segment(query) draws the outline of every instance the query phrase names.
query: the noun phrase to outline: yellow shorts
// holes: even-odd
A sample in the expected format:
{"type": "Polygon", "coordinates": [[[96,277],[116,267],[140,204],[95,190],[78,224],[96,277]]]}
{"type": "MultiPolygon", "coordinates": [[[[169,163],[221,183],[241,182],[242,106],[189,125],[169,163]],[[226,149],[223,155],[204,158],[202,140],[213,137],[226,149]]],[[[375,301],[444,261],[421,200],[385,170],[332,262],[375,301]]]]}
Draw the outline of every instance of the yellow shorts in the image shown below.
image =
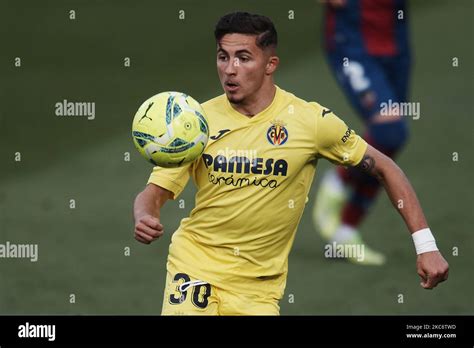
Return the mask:
{"type": "Polygon", "coordinates": [[[279,315],[280,308],[278,304],[278,299],[274,298],[267,298],[255,295],[241,294],[219,288],[183,273],[168,269],[165,287],[162,311],[162,315],[279,315]]]}

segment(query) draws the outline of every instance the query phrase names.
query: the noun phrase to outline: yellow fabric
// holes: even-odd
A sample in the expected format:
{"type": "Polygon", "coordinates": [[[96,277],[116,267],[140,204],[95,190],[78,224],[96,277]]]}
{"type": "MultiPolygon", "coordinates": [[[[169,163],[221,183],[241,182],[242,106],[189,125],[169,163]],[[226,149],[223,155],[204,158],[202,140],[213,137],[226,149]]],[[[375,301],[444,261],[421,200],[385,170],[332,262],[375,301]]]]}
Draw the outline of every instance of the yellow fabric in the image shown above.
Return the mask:
{"type": "MultiPolygon", "coordinates": [[[[280,299],[285,288],[288,264],[288,256],[315,172],[317,160],[323,157],[335,163],[354,166],[360,162],[367,148],[366,142],[352,131],[346,124],[326,108],[314,102],[309,103],[277,87],[274,100],[265,110],[250,118],[234,110],[224,94],[204,103],[203,107],[208,117],[211,137],[223,133],[217,140],[211,138],[202,157],[191,165],[176,169],[154,168],[148,182],[172,191],[175,198],[179,196],[191,176],[197,186],[196,205],[189,217],[182,220],[180,226],[173,236],[168,259],[178,270],[210,283],[219,288],[243,294],[264,294],[280,299]]],[[[162,223],[166,226],[166,217],[162,217],[162,223]]]]}
{"type": "Polygon", "coordinates": [[[243,294],[221,289],[210,284],[205,284],[188,287],[182,291],[178,288],[186,281],[196,281],[197,279],[186,274],[178,272],[174,266],[169,265],[167,274],[164,297],[163,300],[162,315],[268,315],[279,315],[280,308],[278,304],[278,299],[264,294],[259,295],[243,294]]]}

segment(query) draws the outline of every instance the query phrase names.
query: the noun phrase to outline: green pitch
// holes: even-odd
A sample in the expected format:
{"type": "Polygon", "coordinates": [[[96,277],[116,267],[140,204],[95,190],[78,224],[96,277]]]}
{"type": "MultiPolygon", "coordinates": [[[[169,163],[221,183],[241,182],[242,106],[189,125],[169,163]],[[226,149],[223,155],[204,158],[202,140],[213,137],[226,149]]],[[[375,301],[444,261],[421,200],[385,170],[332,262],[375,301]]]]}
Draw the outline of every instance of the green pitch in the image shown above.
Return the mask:
{"type": "MultiPolygon", "coordinates": [[[[168,202],[161,214],[167,235],[151,246],[141,245],[133,239],[132,205],[134,197],[144,186],[152,168],[134,149],[130,135],[132,118],[139,105],[150,96],[164,90],[184,91],[202,102],[221,93],[216,73],[213,25],[221,15],[236,10],[234,1],[185,1],[160,3],[156,1],[102,1],[98,2],[20,1],[8,0],[0,4],[0,21],[2,25],[2,53],[0,57],[0,243],[38,244],[38,260],[0,258],[0,314],[159,314],[161,309],[167,251],[172,233],[192,208],[194,189],[191,184],[181,197],[184,201],[168,202]],[[95,103],[95,118],[55,116],[55,104],[64,100],[95,103]]],[[[369,244],[388,255],[388,264],[379,268],[360,267],[344,262],[331,262],[323,257],[323,242],[311,226],[312,195],[308,203],[290,256],[287,288],[281,303],[281,314],[458,314],[474,312],[472,266],[472,255],[474,251],[472,169],[473,60],[472,1],[410,1],[411,31],[415,62],[410,100],[421,103],[421,118],[410,122],[411,140],[398,160],[415,187],[439,246],[450,264],[450,279],[433,291],[422,290],[415,269],[415,254],[412,241],[400,217],[383,194],[363,227],[363,235],[369,244]],[[453,58],[458,58],[458,66],[453,68],[453,58]]],[[[281,65],[276,77],[277,84],[301,97],[330,107],[360,133],[361,125],[330,74],[321,52],[321,8],[316,1],[247,1],[239,1],[239,8],[272,17],[279,32],[281,65]]],[[[318,170],[321,174],[330,164],[321,160],[318,170]]],[[[315,193],[318,177],[310,193],[315,193]]]]}

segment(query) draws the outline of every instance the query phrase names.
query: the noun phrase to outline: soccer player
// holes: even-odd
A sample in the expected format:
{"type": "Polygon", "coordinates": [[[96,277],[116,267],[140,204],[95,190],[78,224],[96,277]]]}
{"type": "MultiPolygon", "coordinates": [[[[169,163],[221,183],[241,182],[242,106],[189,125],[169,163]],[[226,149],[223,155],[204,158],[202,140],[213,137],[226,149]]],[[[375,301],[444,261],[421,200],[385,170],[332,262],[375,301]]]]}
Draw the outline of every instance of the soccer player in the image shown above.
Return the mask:
{"type": "Polygon", "coordinates": [[[178,229],[173,235],[169,251],[162,314],[167,315],[275,315],[279,314],[279,302],[284,292],[287,277],[288,257],[302,213],[318,160],[324,157],[333,163],[356,167],[376,177],[383,183],[392,202],[403,199],[405,208],[399,210],[413,236],[417,255],[417,268],[424,288],[431,289],[448,277],[448,265],[438,250],[414,191],[402,171],[392,160],[369,145],[331,111],[315,102],[307,102],[274,85],[273,76],[280,62],[276,54],[278,32],[268,17],[239,12],[223,16],[216,25],[215,34],[217,49],[217,72],[225,93],[204,103],[203,107],[208,117],[211,137],[201,158],[189,165],[172,169],[155,167],[144,190],[137,195],[134,206],[135,239],[147,245],[163,235],[166,216],[160,216],[160,209],[168,199],[177,199],[191,176],[197,187],[196,204],[189,217],[182,220],[178,229]]]}
{"type": "MultiPolygon", "coordinates": [[[[392,159],[397,155],[407,141],[408,133],[406,118],[393,108],[383,113],[383,105],[393,105],[406,101],[410,66],[410,53],[405,0],[326,0],[324,46],[329,65],[344,93],[366,126],[364,138],[368,143],[392,159]]],[[[359,230],[360,225],[372,206],[380,189],[380,182],[374,177],[355,168],[338,167],[325,173],[317,193],[313,213],[313,222],[325,240],[350,245],[365,244],[365,257],[361,260],[352,257],[347,259],[361,265],[383,265],[386,259],[384,255],[368,247],[362,240],[359,230]]]]}

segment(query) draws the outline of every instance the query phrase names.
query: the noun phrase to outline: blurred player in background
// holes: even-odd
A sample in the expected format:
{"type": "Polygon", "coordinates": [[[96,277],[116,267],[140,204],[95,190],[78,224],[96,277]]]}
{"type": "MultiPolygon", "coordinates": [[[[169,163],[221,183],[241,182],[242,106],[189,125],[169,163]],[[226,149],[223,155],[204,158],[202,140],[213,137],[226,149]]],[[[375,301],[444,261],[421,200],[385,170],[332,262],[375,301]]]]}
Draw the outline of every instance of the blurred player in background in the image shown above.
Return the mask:
{"type": "Polygon", "coordinates": [[[146,187],[136,198],[134,207],[135,239],[147,245],[163,235],[160,210],[167,200],[176,198],[183,190],[191,176],[197,187],[196,204],[189,217],[182,220],[177,231],[173,234],[169,252],[162,314],[173,315],[191,314],[224,315],[279,314],[279,301],[283,295],[286,284],[289,254],[312,181],[318,159],[325,158],[334,163],[357,167],[382,181],[393,204],[399,199],[404,199],[406,209],[399,210],[413,236],[417,255],[417,270],[422,279],[422,287],[431,289],[448,277],[448,265],[438,250],[414,191],[404,174],[394,162],[368,144],[331,111],[314,102],[307,102],[276,86],[272,77],[280,62],[276,54],[277,33],[270,18],[237,11],[222,17],[215,27],[217,71],[224,93],[202,104],[208,118],[211,137],[201,158],[188,165],[177,168],[154,168],[146,187]]]}
{"type": "MultiPolygon", "coordinates": [[[[408,131],[405,118],[393,109],[381,113],[383,103],[397,103],[406,101],[410,69],[410,53],[406,5],[404,0],[329,0],[322,1],[325,5],[324,47],[329,65],[344,93],[367,127],[363,138],[371,145],[389,157],[394,159],[407,141],[408,131]]],[[[337,167],[326,172],[317,191],[313,215],[313,220],[325,241],[347,244],[363,244],[359,229],[360,225],[374,203],[380,188],[380,183],[372,176],[353,168],[337,167]]],[[[381,265],[385,262],[385,255],[365,246],[365,259],[360,262],[352,257],[348,259],[358,264],[381,265]]]]}

